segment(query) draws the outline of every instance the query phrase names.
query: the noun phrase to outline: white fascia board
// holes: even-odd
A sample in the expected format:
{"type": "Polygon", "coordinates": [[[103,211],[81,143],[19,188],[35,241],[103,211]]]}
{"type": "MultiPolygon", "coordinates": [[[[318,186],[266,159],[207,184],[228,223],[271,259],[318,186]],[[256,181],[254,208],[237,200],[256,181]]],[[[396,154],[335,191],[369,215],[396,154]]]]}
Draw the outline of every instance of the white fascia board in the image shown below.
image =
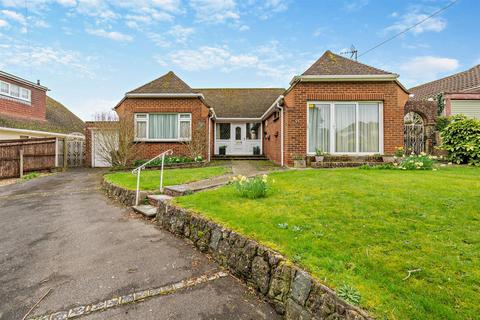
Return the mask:
{"type": "Polygon", "coordinates": [[[50,136],[57,137],[61,137],[70,138],[68,137],[76,138],[80,138],[83,136],[74,135],[70,134],[66,134],[50,132],[33,130],[25,129],[21,129],[5,127],[0,127],[0,132],[1,130],[19,133],[24,133],[37,134],[50,136]]]}
{"type": "Polygon", "coordinates": [[[47,87],[43,86],[22,78],[16,76],[5,72],[4,71],[0,71],[0,76],[1,76],[14,81],[30,86],[44,91],[49,91],[49,89],[47,87]]]}
{"type": "Polygon", "coordinates": [[[214,119],[217,121],[230,121],[234,122],[245,121],[262,121],[262,118],[222,118],[218,117],[214,119]]]}
{"type": "Polygon", "coordinates": [[[309,75],[295,76],[290,83],[291,84],[297,81],[308,82],[320,82],[325,81],[323,82],[342,81],[392,81],[398,78],[397,74],[387,74],[383,75],[309,75]]]}
{"type": "Polygon", "coordinates": [[[193,93],[128,93],[124,96],[130,98],[201,98],[205,99],[204,98],[203,94],[193,93]]]}

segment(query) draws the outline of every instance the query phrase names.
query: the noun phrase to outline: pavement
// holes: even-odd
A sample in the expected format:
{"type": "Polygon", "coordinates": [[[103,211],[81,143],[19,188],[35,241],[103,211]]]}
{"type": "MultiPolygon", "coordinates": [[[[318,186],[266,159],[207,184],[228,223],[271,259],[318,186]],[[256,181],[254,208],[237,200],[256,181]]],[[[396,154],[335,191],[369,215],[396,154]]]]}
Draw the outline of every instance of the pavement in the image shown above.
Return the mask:
{"type": "Polygon", "coordinates": [[[176,237],[132,213],[130,209],[121,206],[106,198],[100,189],[101,171],[80,169],[0,187],[0,319],[21,319],[36,302],[40,301],[28,317],[44,315],[89,305],[121,296],[128,297],[131,293],[157,288],[169,288],[165,293],[124,304],[102,311],[96,311],[80,317],[84,319],[279,319],[271,307],[237,279],[223,272],[219,266],[184,240],[176,237]],[[41,301],[40,298],[50,290],[49,294],[41,301]],[[205,280],[194,282],[195,277],[205,280]],[[222,276],[208,278],[212,274],[222,276]]]}

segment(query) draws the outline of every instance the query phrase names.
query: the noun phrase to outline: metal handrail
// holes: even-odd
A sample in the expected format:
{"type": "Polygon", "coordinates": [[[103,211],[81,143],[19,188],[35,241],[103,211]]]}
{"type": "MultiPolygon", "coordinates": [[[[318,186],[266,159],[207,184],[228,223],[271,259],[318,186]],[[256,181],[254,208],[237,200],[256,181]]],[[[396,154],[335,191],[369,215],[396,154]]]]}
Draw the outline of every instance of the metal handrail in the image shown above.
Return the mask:
{"type": "Polygon", "coordinates": [[[161,165],[160,182],[160,192],[163,192],[163,178],[164,164],[165,156],[168,155],[172,155],[174,150],[170,149],[168,150],[163,152],[148,161],[136,168],[132,170],[132,174],[138,173],[137,174],[137,179],[136,192],[135,203],[136,207],[138,205],[140,188],[140,178],[141,170],[143,170],[148,164],[157,159],[161,157],[162,159],[161,165]]]}

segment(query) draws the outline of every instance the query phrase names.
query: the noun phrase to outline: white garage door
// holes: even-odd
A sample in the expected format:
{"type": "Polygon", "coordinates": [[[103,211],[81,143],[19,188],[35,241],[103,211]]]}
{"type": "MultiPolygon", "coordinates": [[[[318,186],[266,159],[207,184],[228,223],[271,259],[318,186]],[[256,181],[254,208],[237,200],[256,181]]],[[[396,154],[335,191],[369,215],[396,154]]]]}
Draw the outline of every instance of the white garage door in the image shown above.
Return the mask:
{"type": "Polygon", "coordinates": [[[111,162],[108,158],[106,150],[111,143],[107,142],[112,137],[105,137],[103,133],[97,130],[92,130],[92,167],[111,167],[111,162]]]}
{"type": "Polygon", "coordinates": [[[467,116],[468,117],[473,118],[480,119],[480,100],[451,100],[451,113],[452,115],[463,114],[467,116]]]}

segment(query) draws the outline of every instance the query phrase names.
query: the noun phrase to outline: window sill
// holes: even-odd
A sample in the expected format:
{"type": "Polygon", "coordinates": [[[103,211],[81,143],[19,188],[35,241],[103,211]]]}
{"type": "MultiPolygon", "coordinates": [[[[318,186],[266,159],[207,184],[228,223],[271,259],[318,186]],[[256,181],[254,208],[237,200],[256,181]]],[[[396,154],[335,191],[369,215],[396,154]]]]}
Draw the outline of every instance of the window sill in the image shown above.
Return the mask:
{"type": "Polygon", "coordinates": [[[26,100],[19,98],[8,95],[6,95],[2,93],[0,93],[0,98],[2,98],[8,100],[18,102],[23,104],[31,106],[31,101],[26,100]]]}

